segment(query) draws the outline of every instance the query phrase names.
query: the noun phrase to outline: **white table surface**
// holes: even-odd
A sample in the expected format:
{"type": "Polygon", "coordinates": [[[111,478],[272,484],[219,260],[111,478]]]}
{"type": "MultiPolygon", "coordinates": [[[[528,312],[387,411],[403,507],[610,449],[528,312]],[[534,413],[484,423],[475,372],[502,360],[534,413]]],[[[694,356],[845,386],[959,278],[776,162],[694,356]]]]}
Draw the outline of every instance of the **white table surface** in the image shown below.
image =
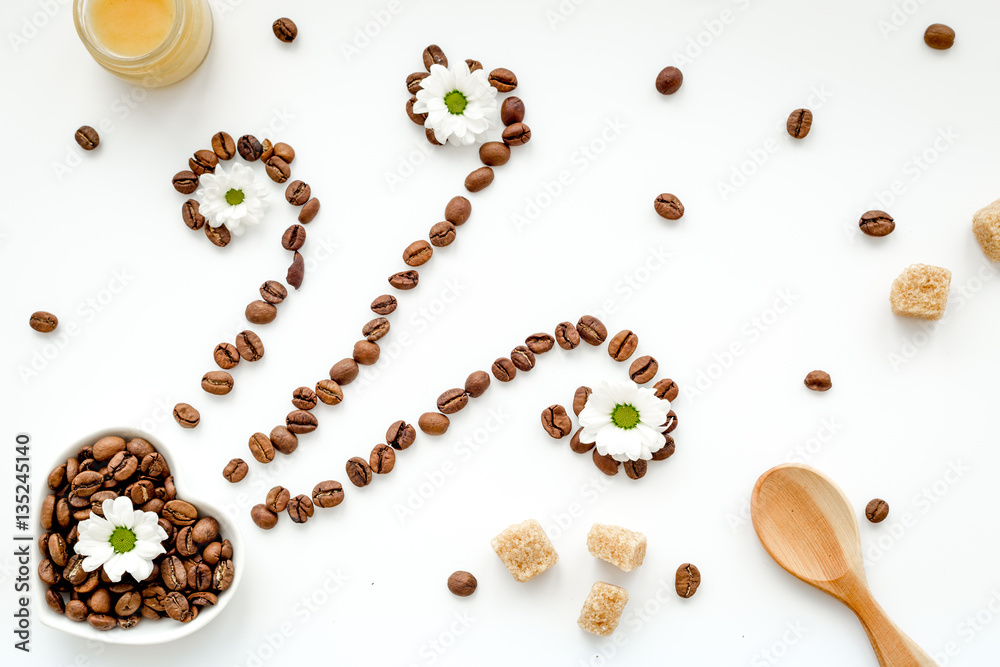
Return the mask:
{"type": "MultiPolygon", "coordinates": [[[[865,634],[846,607],[791,578],[766,556],[749,523],[749,494],[758,475],[777,463],[799,459],[823,469],[841,485],[857,509],[871,587],[894,621],[945,665],[993,665],[1000,648],[996,415],[1000,279],[969,231],[973,212],[998,197],[997,4],[967,1],[801,3],[788,0],[462,3],[431,0],[260,3],[218,0],[213,50],[197,74],[166,91],[138,91],[98,69],[74,35],[70,7],[55,0],[13,0],[0,8],[4,144],[0,263],[4,287],[3,437],[8,455],[0,496],[11,502],[14,433],[31,433],[35,484],[44,483],[52,454],[83,434],[116,424],[145,428],[169,443],[189,477],[177,483],[236,512],[251,552],[240,600],[204,631],[157,651],[92,644],[34,625],[30,657],[4,645],[5,665],[299,664],[460,665],[480,664],[875,665],[865,634]],[[625,376],[601,349],[553,350],[529,373],[473,402],[441,439],[419,438],[390,475],[299,527],[286,518],[268,534],[251,524],[249,510],[277,482],[304,494],[323,478],[345,479],[343,461],[368,453],[394,419],[415,420],[438,396],[533,333],[588,312],[601,316],[612,332],[628,327],[687,392],[678,401],[677,454],[639,481],[603,477],[589,461],[541,432],[538,413],[553,402],[569,405],[577,385],[625,376]],[[219,475],[226,460],[247,455],[246,438],[283,420],[292,388],[319,380],[350,349],[406,244],[425,235],[478,160],[473,150],[428,149],[422,132],[405,118],[403,81],[432,41],[453,57],[515,70],[533,138],[473,201],[473,217],[421,272],[419,288],[402,296],[380,362],[337,409],[318,409],[321,426],[295,453],[233,487],[219,475]],[[289,258],[277,240],[295,215],[269,181],[273,203],[263,227],[220,250],[184,227],[170,177],[220,129],[287,141],[298,150],[293,170],[324,203],[304,249],[311,271],[271,325],[258,328],[268,349],[263,362],[238,366],[235,392],[211,397],[198,387],[215,345],[246,327],[242,310],[264,280],[283,277],[289,258]],[[946,321],[933,326],[892,316],[887,299],[892,278],[911,263],[935,264],[954,271],[946,321]],[[529,584],[515,583],[489,548],[495,533],[528,517],[544,523],[561,557],[557,566],[529,584]],[[646,533],[650,545],[644,567],[627,575],[589,556],[584,537],[593,522],[617,523],[646,533]],[[626,586],[631,598],[615,641],[588,636],[575,625],[580,606],[596,579],[626,586]],[[856,219],[870,207],[889,210],[898,228],[884,240],[860,236],[856,219]],[[705,581],[695,598],[681,601],[672,591],[673,570],[687,560],[700,566],[705,581]],[[936,21],[956,28],[956,47],[936,53],[922,43],[923,28],[936,21]],[[814,109],[814,129],[803,142],[787,137],[784,118],[801,105],[814,109]],[[444,582],[456,568],[475,572],[481,587],[469,600],[452,597],[444,582]],[[668,63],[681,66],[686,82],[673,98],[657,95],[652,80],[668,63]],[[682,221],[665,222],[651,211],[656,194],[677,193],[687,208],[682,221]],[[78,156],[73,131],[106,123],[99,151],[78,156]],[[183,432],[168,415],[178,400],[201,409],[202,426],[183,432]],[[269,24],[282,13],[297,21],[301,36],[290,46],[273,39],[269,24]],[[38,308],[58,314],[61,328],[47,338],[25,326],[38,308]],[[863,521],[863,506],[876,495],[891,503],[890,518],[878,527],[863,521]],[[830,371],[835,387],[825,395],[808,392],[801,379],[815,367],[830,371]]],[[[13,558],[0,556],[4,610],[13,610],[13,558]]]]}

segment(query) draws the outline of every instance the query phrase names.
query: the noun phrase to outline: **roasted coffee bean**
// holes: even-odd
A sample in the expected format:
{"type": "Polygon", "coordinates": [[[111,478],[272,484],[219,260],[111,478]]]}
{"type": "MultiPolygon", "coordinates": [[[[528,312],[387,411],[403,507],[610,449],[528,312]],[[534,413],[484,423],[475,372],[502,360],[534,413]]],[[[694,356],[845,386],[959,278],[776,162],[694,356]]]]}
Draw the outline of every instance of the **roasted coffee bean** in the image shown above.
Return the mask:
{"type": "Polygon", "coordinates": [[[446,415],[434,412],[429,412],[421,415],[418,421],[418,426],[425,434],[433,436],[443,435],[447,430],[451,422],[446,415]]]}
{"type": "Polygon", "coordinates": [[[108,436],[98,440],[94,445],[92,451],[93,458],[97,461],[105,461],[109,460],[116,454],[126,450],[126,443],[123,438],[116,436],[108,436]]]}
{"type": "Polygon", "coordinates": [[[431,259],[433,252],[432,246],[426,240],[419,240],[412,243],[405,248],[402,255],[404,263],[413,267],[421,266],[431,259]]]}
{"type": "MultiPolygon", "coordinates": [[[[287,291],[281,283],[273,280],[268,280],[260,286],[259,291],[263,300],[269,304],[280,304],[287,296],[287,291]]],[[[236,349],[232,348],[232,358],[238,362],[239,357],[236,349]]],[[[225,367],[220,362],[220,366],[225,367]]]]}
{"type": "Polygon", "coordinates": [[[544,333],[537,333],[529,336],[525,339],[525,344],[530,351],[536,355],[543,354],[551,350],[555,344],[555,340],[551,335],[544,333]]]}
{"type": "Polygon", "coordinates": [[[469,68],[470,73],[478,70],[482,70],[483,66],[481,62],[477,60],[471,59],[466,59],[465,62],[469,68]]]}
{"type": "Polygon", "coordinates": [[[886,518],[889,512],[889,507],[886,501],[879,498],[875,498],[868,503],[865,510],[866,518],[872,523],[880,523],[886,518]]]}
{"type": "Polygon", "coordinates": [[[118,627],[118,622],[115,617],[105,614],[92,613],[86,617],[90,626],[101,631],[107,631],[118,627]]]}
{"type": "Polygon", "coordinates": [[[89,610],[83,601],[76,599],[72,599],[65,604],[65,614],[71,621],[80,622],[84,621],[89,613],[89,610]]]}
{"type": "Polygon", "coordinates": [[[218,395],[226,395],[232,391],[234,383],[233,378],[227,371],[210,371],[203,376],[201,383],[203,390],[211,394],[218,395]]]}
{"type": "Polygon", "coordinates": [[[293,255],[293,262],[289,267],[286,274],[286,282],[292,287],[297,290],[301,287],[303,281],[305,269],[305,264],[303,256],[297,251],[293,255]]]}
{"type": "Polygon", "coordinates": [[[469,192],[478,192],[483,190],[493,182],[494,178],[494,173],[491,167],[485,166],[471,172],[466,178],[464,183],[466,188],[469,192]]]}
{"type": "Polygon", "coordinates": [[[617,474],[620,463],[609,455],[601,455],[596,448],[593,451],[593,460],[597,468],[606,475],[612,476],[617,474]]]}
{"type": "Polygon", "coordinates": [[[252,331],[246,330],[237,335],[235,343],[240,356],[245,360],[249,362],[257,361],[263,357],[265,351],[261,339],[252,331]]]}
{"type": "Polygon", "coordinates": [[[66,567],[70,555],[64,538],[60,533],[51,533],[48,542],[48,551],[49,557],[56,567],[66,567]]]}
{"type": "Polygon", "coordinates": [[[138,614],[128,616],[118,616],[116,620],[118,627],[125,630],[131,629],[137,626],[142,621],[142,616],[138,614]]]}
{"type": "Polygon", "coordinates": [[[182,218],[184,222],[191,230],[201,230],[205,223],[205,218],[200,212],[200,205],[198,201],[193,199],[188,199],[182,206],[182,218]]]}
{"type": "Polygon", "coordinates": [[[260,528],[264,530],[269,530],[277,525],[279,518],[278,514],[271,510],[265,504],[257,504],[252,507],[250,515],[253,522],[260,528]]]}
{"type": "Polygon", "coordinates": [[[54,588],[51,587],[46,590],[45,597],[46,602],[52,611],[58,614],[65,614],[65,602],[61,593],[54,588]]]}
{"type": "Polygon", "coordinates": [[[581,339],[580,334],[576,327],[570,322],[563,322],[556,326],[554,337],[557,343],[562,349],[571,350],[577,347],[580,343],[581,339]]]}
{"type": "Polygon", "coordinates": [[[212,150],[200,150],[195,152],[192,158],[189,158],[189,166],[191,171],[200,176],[206,173],[213,173],[218,164],[218,157],[212,150]]]}
{"type": "Polygon", "coordinates": [[[377,343],[371,342],[367,340],[363,340],[355,343],[353,353],[353,358],[359,365],[372,365],[378,362],[380,354],[380,349],[377,343]]]}
{"type": "Polygon", "coordinates": [[[176,526],[185,526],[194,524],[198,518],[198,511],[191,503],[181,500],[175,499],[166,503],[163,508],[162,516],[176,526]]]}
{"type": "Polygon", "coordinates": [[[331,380],[320,380],[315,387],[315,393],[319,401],[329,405],[337,405],[342,401],[344,396],[343,391],[335,381],[331,380]]]}
{"type": "Polygon", "coordinates": [[[811,390],[821,392],[828,391],[832,386],[832,381],[829,374],[820,370],[816,370],[808,373],[803,383],[811,390]]]}
{"type": "Polygon", "coordinates": [[[358,487],[364,487],[371,483],[373,474],[369,463],[360,457],[353,457],[347,461],[345,468],[348,477],[352,484],[358,487]]]}
{"type": "Polygon", "coordinates": [[[49,474],[47,480],[47,484],[51,490],[58,490],[66,480],[66,473],[67,467],[65,463],[63,463],[55,467],[49,474]]]}
{"type": "Polygon", "coordinates": [[[248,304],[245,310],[245,317],[251,323],[259,325],[267,324],[273,321],[277,315],[277,308],[272,304],[263,300],[255,300],[248,304]]]}
{"type": "Polygon", "coordinates": [[[438,145],[436,146],[444,145],[442,142],[438,141],[434,132],[431,128],[425,126],[425,138],[433,145],[438,145]]]}
{"type": "Polygon", "coordinates": [[[297,26],[290,18],[282,18],[276,19],[272,25],[272,29],[276,37],[281,41],[287,43],[294,41],[297,36],[297,26]]]}
{"type": "Polygon", "coordinates": [[[656,78],[655,83],[656,90],[663,95],[670,95],[676,93],[683,83],[683,75],[680,70],[672,66],[668,66],[659,72],[656,78]]]}
{"type": "Polygon", "coordinates": [[[274,156],[280,158],[289,165],[292,163],[295,157],[295,151],[289,144],[282,142],[274,143],[273,152],[274,156]]]}
{"type": "Polygon", "coordinates": [[[688,563],[680,565],[675,576],[675,589],[678,595],[682,598],[690,598],[695,594],[701,582],[701,573],[695,565],[688,563]]]}
{"type": "Polygon", "coordinates": [[[227,227],[223,224],[213,228],[210,224],[205,224],[204,229],[207,237],[212,244],[218,247],[226,247],[231,241],[231,234],[227,227]]]}
{"type": "Polygon", "coordinates": [[[91,504],[90,511],[99,516],[104,517],[103,504],[106,500],[113,500],[119,495],[114,491],[105,490],[94,493],[90,498],[91,504]]]}
{"type": "Polygon", "coordinates": [[[264,507],[272,512],[277,513],[283,512],[286,508],[291,497],[289,491],[284,487],[279,485],[274,487],[267,493],[264,505],[264,507]]]}
{"type": "Polygon", "coordinates": [[[72,508],[77,509],[89,507],[90,503],[89,497],[80,496],[71,490],[68,500],[72,508]]]}
{"type": "Polygon", "coordinates": [[[187,597],[189,604],[200,607],[207,606],[212,606],[217,604],[218,599],[216,595],[207,591],[200,591],[189,594],[187,597]]]}
{"type": "Polygon", "coordinates": [[[675,442],[671,435],[664,435],[665,443],[660,449],[652,453],[652,461],[660,461],[665,460],[671,456],[672,456],[675,450],[675,442]]]}
{"type": "Polygon", "coordinates": [[[409,270],[397,273],[389,277],[388,281],[391,286],[401,291],[410,290],[417,286],[419,278],[418,272],[414,270],[409,270]]]}
{"type": "MultiPolygon", "coordinates": [[[[211,587],[212,577],[212,570],[207,564],[202,562],[198,563],[190,563],[188,569],[188,588],[198,591],[206,591],[211,587]]],[[[188,595],[189,604],[191,601],[191,594],[188,595]]]]}
{"type": "Polygon", "coordinates": [[[203,561],[210,566],[213,566],[219,562],[222,558],[222,544],[219,542],[213,542],[206,546],[202,553],[203,561]]]}
{"type": "Polygon", "coordinates": [[[955,31],[947,25],[941,24],[932,24],[925,30],[924,39],[925,43],[930,47],[937,50],[947,50],[953,46],[955,38],[955,31]]]}
{"type": "Polygon", "coordinates": [[[550,406],[541,412],[541,421],[544,429],[553,439],[560,439],[568,435],[572,429],[572,423],[563,406],[557,404],[550,406]]]}
{"type": "Polygon", "coordinates": [[[219,132],[212,136],[212,148],[218,158],[222,160],[227,160],[231,159],[235,156],[237,151],[235,142],[229,134],[225,132],[219,132]]]}
{"type": "Polygon", "coordinates": [[[162,499],[154,498],[138,509],[140,509],[145,512],[150,512],[155,514],[159,514],[163,509],[165,503],[162,499]]]}
{"type": "Polygon", "coordinates": [[[456,229],[453,223],[446,221],[435,223],[431,228],[429,234],[429,238],[432,245],[436,247],[444,247],[450,245],[456,239],[456,229]]]}
{"type": "Polygon", "coordinates": [[[404,450],[411,446],[415,441],[416,435],[416,431],[413,426],[401,420],[395,422],[387,429],[386,436],[386,442],[396,450],[404,450]]]}
{"type": "Polygon", "coordinates": [[[272,442],[267,435],[258,432],[252,435],[248,441],[248,447],[253,457],[260,463],[269,463],[274,460],[275,454],[275,450],[272,442]]]}
{"type": "Polygon", "coordinates": [[[801,108],[791,112],[786,123],[786,129],[789,135],[797,139],[802,139],[809,133],[813,120],[813,113],[808,109],[801,108]]]}
{"type": "Polygon", "coordinates": [[[447,584],[450,591],[455,595],[461,597],[468,597],[474,593],[478,584],[476,577],[470,573],[465,571],[456,571],[450,575],[447,584]]]}
{"type": "Polygon", "coordinates": [[[477,398],[483,395],[490,385],[490,377],[486,372],[480,371],[475,371],[468,376],[464,386],[465,391],[470,398],[477,398]]]}
{"type": "MultiPolygon", "coordinates": [[[[100,490],[103,485],[104,479],[100,473],[90,470],[86,470],[81,472],[75,477],[71,486],[73,493],[79,497],[85,498],[100,490]]],[[[54,497],[53,502],[48,514],[50,517],[54,509],[54,497]]]]}
{"type": "Polygon", "coordinates": [[[589,451],[595,447],[596,442],[585,443],[581,442],[580,438],[584,428],[579,428],[572,437],[570,443],[570,447],[572,451],[579,454],[583,454],[589,451]]]}
{"type": "Polygon", "coordinates": [[[446,221],[451,223],[457,227],[467,222],[471,215],[471,204],[468,199],[462,196],[454,196],[448,203],[445,208],[444,217],[446,221]]]}
{"type": "Polygon", "coordinates": [[[581,338],[590,345],[596,346],[602,344],[607,338],[607,329],[601,321],[589,315],[581,317],[576,326],[581,338]]]}
{"type": "Polygon", "coordinates": [[[396,310],[398,303],[397,299],[393,296],[389,295],[381,295],[371,302],[371,310],[377,314],[382,315],[386,315],[390,314],[396,310]]]}
{"type": "Polygon", "coordinates": [[[191,171],[185,170],[175,174],[172,180],[174,189],[182,194],[192,194],[197,190],[199,182],[198,176],[191,171]]]}
{"type": "Polygon", "coordinates": [[[90,151],[98,147],[100,143],[100,137],[96,130],[90,126],[85,125],[78,128],[75,134],[75,139],[79,146],[85,150],[90,151]]]}
{"type": "Polygon", "coordinates": [[[479,153],[480,160],[483,164],[490,167],[502,166],[508,162],[510,157],[510,148],[502,142],[494,141],[484,143],[480,148],[479,153]]]}
{"type": "Polygon", "coordinates": [[[678,220],[684,215],[684,207],[680,200],[674,195],[669,193],[662,193],[656,197],[654,204],[654,208],[657,214],[666,219],[671,220],[678,220]]]}
{"type": "Polygon", "coordinates": [[[286,187],[285,196],[286,200],[293,206],[303,206],[311,197],[311,189],[309,185],[300,180],[294,180],[286,187]]]}
{"type": "Polygon", "coordinates": [[[626,461],[623,465],[623,468],[627,476],[631,479],[636,480],[644,477],[647,471],[648,467],[647,461],[642,459],[626,461]]]}
{"type": "Polygon", "coordinates": [[[164,500],[172,500],[176,498],[176,489],[173,476],[172,475],[165,478],[163,490],[164,490],[164,500]]]}
{"type": "Polygon", "coordinates": [[[329,480],[318,483],[314,487],[312,493],[312,504],[321,508],[332,508],[337,506],[343,502],[344,498],[344,493],[342,485],[338,481],[329,480]]]}
{"type": "Polygon", "coordinates": [[[528,143],[531,137],[531,131],[529,127],[522,122],[518,122],[505,127],[501,136],[503,143],[509,146],[520,146],[528,143]]]}
{"type": "Polygon", "coordinates": [[[258,140],[252,135],[243,135],[237,142],[237,149],[240,155],[244,160],[252,162],[259,160],[263,152],[263,148],[258,140]]]}
{"type": "Polygon", "coordinates": [[[181,557],[190,558],[199,552],[198,546],[195,542],[193,535],[193,526],[186,526],[178,530],[174,540],[174,545],[177,552],[181,557]]]}
{"type": "Polygon", "coordinates": [[[169,617],[174,620],[183,622],[189,614],[189,605],[185,596],[179,592],[174,590],[166,594],[163,604],[164,610],[169,617]]]}
{"type": "Polygon", "coordinates": [[[298,221],[303,224],[308,224],[317,216],[320,209],[320,200],[314,197],[306,202],[301,209],[298,215],[298,221]]]}
{"type": "Polygon", "coordinates": [[[670,410],[667,414],[665,423],[663,425],[666,429],[663,433],[669,433],[676,429],[678,422],[677,416],[674,410],[670,410]]]}
{"type": "Polygon", "coordinates": [[[266,161],[265,170],[269,178],[273,181],[280,184],[287,181],[291,174],[290,167],[287,162],[276,154],[266,161]]]}
{"type": "Polygon", "coordinates": [[[679,395],[679,386],[672,380],[667,378],[659,381],[654,385],[654,393],[656,397],[663,400],[672,401],[679,395]]]}
{"type": "Polygon", "coordinates": [[[218,537],[220,528],[218,521],[212,517],[202,517],[193,525],[193,537],[195,542],[200,545],[206,544],[212,542],[218,537]]]}
{"type": "Polygon", "coordinates": [[[141,459],[150,454],[155,452],[155,449],[151,443],[141,438],[133,438],[127,442],[126,447],[127,451],[141,460],[141,459]]]}
{"type": "Polygon", "coordinates": [[[91,572],[82,584],[73,587],[74,591],[79,594],[88,594],[97,588],[101,582],[101,576],[96,572],[91,572]]]}
{"type": "Polygon", "coordinates": [[[136,506],[142,505],[154,498],[154,486],[152,481],[148,480],[141,480],[127,487],[127,494],[136,506]]]}
{"type": "Polygon", "coordinates": [[[430,75],[426,72],[414,72],[407,76],[406,81],[406,88],[410,95],[414,95],[422,89],[421,81],[430,75]]]}
{"type": "Polygon", "coordinates": [[[359,371],[358,363],[352,359],[343,359],[332,366],[329,372],[330,379],[338,383],[341,387],[350,383],[358,377],[359,371]]]}
{"type": "Polygon", "coordinates": [[[464,389],[454,388],[456,389],[450,389],[442,393],[438,398],[436,403],[439,411],[446,415],[457,413],[467,405],[469,397],[464,389]]]}
{"type": "Polygon", "coordinates": [[[512,350],[510,357],[514,365],[518,370],[526,372],[532,370],[536,362],[534,354],[527,346],[519,345],[512,350]]]}
{"type": "Polygon", "coordinates": [[[316,430],[318,426],[318,419],[312,413],[302,410],[296,410],[289,413],[286,417],[286,426],[290,432],[297,435],[310,433],[316,430]]]}
{"type": "Polygon", "coordinates": [[[575,392],[572,406],[575,415],[579,416],[586,404],[592,392],[592,388],[585,386],[580,386],[575,392]]]}
{"type": "Polygon", "coordinates": [[[638,338],[631,330],[623,330],[616,334],[608,343],[608,353],[615,361],[622,362],[631,357],[638,345],[638,338]]]}
{"type": "Polygon", "coordinates": [[[316,406],[318,400],[315,392],[311,389],[307,387],[299,387],[293,391],[291,403],[297,408],[301,410],[310,410],[316,406]]]}
{"type": "Polygon", "coordinates": [[[60,581],[60,576],[59,571],[51,560],[46,558],[39,563],[38,570],[39,578],[45,583],[49,585],[54,585],[60,581]]]}
{"type": "Polygon", "coordinates": [[[294,224],[287,228],[282,237],[282,246],[285,250],[294,251],[299,250],[304,244],[306,240],[306,230],[302,225],[294,224]]]}
{"type": "Polygon", "coordinates": [[[287,508],[288,516],[296,523],[304,523],[314,515],[314,506],[312,500],[304,494],[300,494],[290,499],[287,508]]]}
{"type": "Polygon", "coordinates": [[[387,474],[391,472],[394,467],[396,458],[393,448],[385,444],[378,444],[373,449],[370,455],[369,462],[370,467],[375,474],[387,474]]]}
{"type": "Polygon", "coordinates": [[[164,558],[160,565],[160,574],[165,587],[172,591],[176,591],[181,590],[187,587],[187,579],[186,570],[181,560],[176,556],[169,556],[164,558]]]}
{"type": "Polygon", "coordinates": [[[165,588],[157,583],[146,587],[141,592],[144,606],[156,611],[160,612],[164,611],[164,605],[166,598],[167,592],[165,588]]]}
{"type": "Polygon", "coordinates": [[[371,320],[363,326],[362,333],[369,342],[375,342],[381,339],[388,333],[390,328],[389,322],[385,317],[380,317],[371,320]]]}
{"type": "Polygon", "coordinates": [[[200,423],[200,412],[187,403],[177,403],[173,409],[173,414],[174,418],[181,427],[189,429],[194,428],[200,423]]]}
{"type": "Polygon", "coordinates": [[[501,357],[494,362],[491,368],[492,373],[496,379],[502,382],[509,382],[515,378],[517,370],[514,364],[509,358],[501,357]]]}
{"type": "Polygon", "coordinates": [[[516,123],[520,123],[525,118],[525,107],[523,101],[519,98],[515,96],[511,96],[503,101],[500,112],[502,121],[505,126],[509,126],[516,123]]]}
{"type": "Polygon", "coordinates": [[[436,64],[448,68],[448,60],[441,48],[435,44],[430,44],[423,52],[422,57],[425,68],[430,71],[432,65],[436,64]]]}
{"type": "Polygon", "coordinates": [[[504,68],[496,68],[489,73],[488,77],[488,81],[498,92],[505,93],[513,91],[517,86],[517,78],[513,72],[504,68]]]}
{"type": "Polygon", "coordinates": [[[859,226],[862,232],[869,236],[876,237],[883,237],[888,235],[894,231],[895,226],[894,219],[886,212],[879,210],[870,210],[862,215],[859,222],[859,226]]]}
{"type": "Polygon", "coordinates": [[[56,502],[55,521],[60,527],[64,529],[69,527],[72,521],[72,511],[66,498],[61,498],[56,502]]]}
{"type": "Polygon", "coordinates": [[[122,482],[127,480],[135,474],[138,469],[139,460],[136,457],[125,451],[121,451],[114,455],[109,462],[108,467],[108,472],[115,481],[122,482]]]}
{"type": "Polygon", "coordinates": [[[413,108],[418,99],[414,96],[407,100],[405,107],[407,115],[412,122],[423,127],[428,117],[428,113],[416,113],[413,108]]]}

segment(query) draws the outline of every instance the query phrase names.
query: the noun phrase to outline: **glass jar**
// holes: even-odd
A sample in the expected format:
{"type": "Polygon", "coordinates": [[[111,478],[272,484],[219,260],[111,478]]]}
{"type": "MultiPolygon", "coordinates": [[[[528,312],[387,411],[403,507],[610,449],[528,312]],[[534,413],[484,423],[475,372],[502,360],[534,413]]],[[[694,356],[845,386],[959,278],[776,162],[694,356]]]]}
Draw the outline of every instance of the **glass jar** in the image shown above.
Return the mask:
{"type": "Polygon", "coordinates": [[[168,86],[188,76],[199,67],[207,55],[212,41],[213,21],[208,0],[74,0],[74,23],[80,39],[97,63],[118,77],[147,88],[168,86]],[[145,31],[131,29],[145,21],[145,31]],[[143,38],[156,40],[145,48],[143,38]],[[134,53],[136,47],[146,52],[134,53]]]}

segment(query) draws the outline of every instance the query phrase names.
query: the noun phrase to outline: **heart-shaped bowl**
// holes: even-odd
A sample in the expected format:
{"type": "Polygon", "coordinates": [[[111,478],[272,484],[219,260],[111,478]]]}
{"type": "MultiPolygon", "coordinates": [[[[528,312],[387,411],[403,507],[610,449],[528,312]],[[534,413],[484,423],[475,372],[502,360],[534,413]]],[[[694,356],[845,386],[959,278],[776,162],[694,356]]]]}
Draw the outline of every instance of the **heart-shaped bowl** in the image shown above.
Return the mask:
{"type": "MultiPolygon", "coordinates": [[[[94,443],[105,436],[121,436],[127,441],[133,438],[142,438],[151,443],[166,460],[178,491],[178,497],[192,503],[199,510],[199,516],[212,516],[219,522],[221,538],[229,539],[233,547],[234,577],[231,586],[219,596],[217,604],[200,608],[197,618],[187,623],[180,623],[167,618],[157,620],[143,619],[136,627],[126,630],[118,628],[107,631],[98,630],[85,621],[75,622],[51,609],[45,601],[46,584],[39,578],[37,569],[40,558],[37,543],[32,546],[34,591],[32,598],[35,617],[47,626],[83,638],[112,644],[131,645],[150,645],[168,642],[184,637],[200,630],[217,617],[234,598],[241,582],[245,556],[245,545],[239,528],[221,508],[209,502],[185,494],[184,479],[169,451],[157,438],[137,429],[123,427],[106,429],[83,438],[68,447],[53,459],[50,466],[39,470],[33,507],[40,510],[45,497],[51,493],[46,481],[49,471],[76,454],[82,446],[94,443]]],[[[33,516],[33,528],[41,533],[41,527],[33,516]]]]}

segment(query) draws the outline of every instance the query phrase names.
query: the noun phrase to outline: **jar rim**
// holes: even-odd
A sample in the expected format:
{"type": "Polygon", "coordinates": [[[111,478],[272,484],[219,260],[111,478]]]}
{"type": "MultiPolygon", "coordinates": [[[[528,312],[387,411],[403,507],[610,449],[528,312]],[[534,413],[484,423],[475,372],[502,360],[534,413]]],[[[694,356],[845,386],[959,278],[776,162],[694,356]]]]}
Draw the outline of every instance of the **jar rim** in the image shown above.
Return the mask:
{"type": "Polygon", "coordinates": [[[135,56],[122,56],[107,49],[97,40],[87,24],[86,7],[92,0],[74,0],[74,23],[79,36],[89,50],[97,53],[108,62],[118,67],[137,66],[160,57],[170,49],[176,41],[180,32],[180,28],[183,24],[185,12],[185,0],[173,0],[174,8],[173,24],[161,43],[149,52],[135,56]]]}

